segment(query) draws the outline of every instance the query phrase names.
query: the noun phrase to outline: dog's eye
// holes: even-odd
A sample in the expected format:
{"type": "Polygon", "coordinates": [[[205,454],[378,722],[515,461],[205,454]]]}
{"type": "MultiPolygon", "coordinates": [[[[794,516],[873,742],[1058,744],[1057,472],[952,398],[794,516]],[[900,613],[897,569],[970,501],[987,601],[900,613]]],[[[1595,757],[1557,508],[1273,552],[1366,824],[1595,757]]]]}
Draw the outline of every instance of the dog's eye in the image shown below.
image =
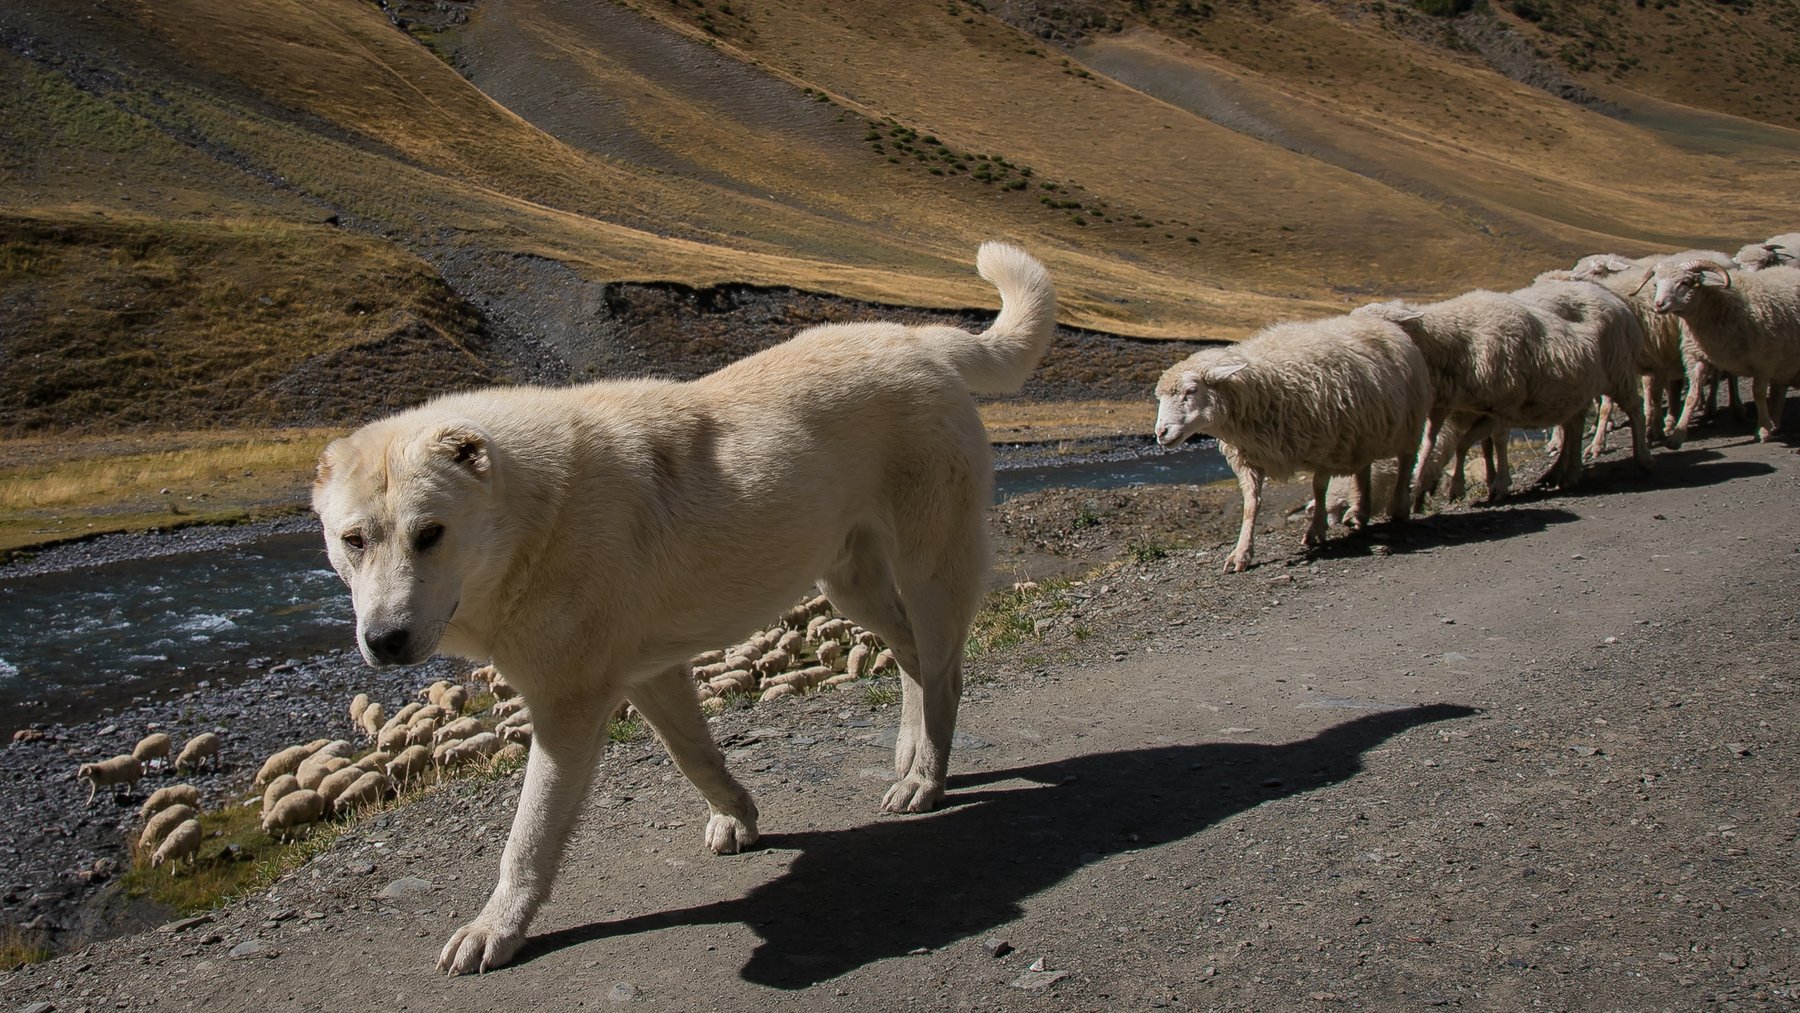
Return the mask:
{"type": "Polygon", "coordinates": [[[428,550],[439,542],[444,532],[444,527],[440,524],[431,524],[422,529],[415,538],[415,546],[420,551],[428,550]]]}
{"type": "Polygon", "coordinates": [[[365,546],[365,542],[363,537],[360,533],[350,532],[341,536],[341,540],[347,547],[353,551],[359,552],[363,550],[365,546]]]}

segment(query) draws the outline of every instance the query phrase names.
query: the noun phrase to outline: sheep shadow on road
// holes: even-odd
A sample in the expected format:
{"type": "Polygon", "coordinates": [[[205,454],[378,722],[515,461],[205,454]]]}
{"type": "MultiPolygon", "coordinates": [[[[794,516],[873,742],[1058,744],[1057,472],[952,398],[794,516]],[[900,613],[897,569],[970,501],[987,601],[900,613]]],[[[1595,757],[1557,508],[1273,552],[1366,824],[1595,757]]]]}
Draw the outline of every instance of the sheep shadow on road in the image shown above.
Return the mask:
{"type": "Polygon", "coordinates": [[[1582,481],[1570,490],[1529,485],[1493,508],[1493,512],[1503,511],[1511,504],[1527,504],[1551,499],[1600,495],[1639,494],[1665,488],[1697,488],[1729,483],[1736,480],[1773,474],[1776,468],[1764,462],[1727,459],[1719,450],[1689,447],[1678,450],[1658,450],[1653,453],[1654,473],[1645,474],[1628,456],[1607,458],[1586,466],[1582,481]]]}
{"type": "Polygon", "coordinates": [[[765,836],[760,847],[800,852],[787,871],[742,898],[670,912],[598,922],[534,936],[518,958],[521,963],[589,941],[659,929],[721,923],[750,925],[762,938],[740,973],[749,982],[779,989],[800,990],[843,975],[872,962],[956,943],[1022,916],[1024,901],[1083,869],[1123,852],[1181,841],[1251,807],[1346,781],[1362,770],[1362,754],[1412,727],[1474,715],[1470,707],[1442,704],[1376,712],[1326,729],[1312,738],[1281,744],[1205,743],[1099,753],[1044,764],[953,777],[945,809],[925,817],[880,819],[845,829],[765,836]]]}

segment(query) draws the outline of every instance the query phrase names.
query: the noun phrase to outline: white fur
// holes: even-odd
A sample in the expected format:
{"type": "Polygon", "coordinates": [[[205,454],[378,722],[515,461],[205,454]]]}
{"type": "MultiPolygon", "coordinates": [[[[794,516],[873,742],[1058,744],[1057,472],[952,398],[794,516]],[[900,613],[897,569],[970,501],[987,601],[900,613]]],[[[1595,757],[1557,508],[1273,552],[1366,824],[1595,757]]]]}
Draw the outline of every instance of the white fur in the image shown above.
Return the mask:
{"type": "MultiPolygon", "coordinates": [[[[1652,305],[1657,312],[1678,315],[1686,325],[1701,359],[1727,372],[1751,377],[1759,440],[1768,441],[1779,424],[1788,385],[1800,379],[1800,267],[1778,266],[1747,272],[1707,251],[1689,251],[1661,260],[1654,270],[1652,305]]],[[[1696,371],[1691,371],[1688,396],[1670,441],[1676,447],[1684,440],[1702,392],[1696,371]]]]}
{"type": "Polygon", "coordinates": [[[1046,348],[1053,334],[1054,294],[1042,266],[1016,249],[989,243],[978,253],[977,268],[1000,290],[1003,307],[995,325],[979,336],[953,328],[873,323],[819,327],[693,382],[618,381],[564,389],[493,389],[451,396],[365,427],[325,449],[313,495],[332,563],[351,589],[360,647],[371,663],[417,662],[438,651],[491,662],[515,685],[536,717],[520,802],[492,898],[443,948],[439,968],[457,975],[507,963],[551,885],[611,714],[627,699],[649,720],[712,809],[705,842],[713,852],[736,852],[756,839],[756,805],[727,771],[707,731],[685,663],[695,654],[759,628],[817,581],[833,603],[893,644],[906,674],[894,785],[882,803],[889,812],[929,811],[941,800],[961,682],[961,651],[987,575],[984,515],[991,493],[991,451],[970,391],[1014,390],[1046,348]]]}

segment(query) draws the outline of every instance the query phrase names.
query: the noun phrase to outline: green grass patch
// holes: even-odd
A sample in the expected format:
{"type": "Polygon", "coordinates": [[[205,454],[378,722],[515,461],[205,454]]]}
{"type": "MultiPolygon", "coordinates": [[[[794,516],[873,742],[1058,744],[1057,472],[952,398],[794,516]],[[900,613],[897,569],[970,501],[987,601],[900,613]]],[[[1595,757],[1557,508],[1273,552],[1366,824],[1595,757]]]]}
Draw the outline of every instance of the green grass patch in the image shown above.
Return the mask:
{"type": "Polygon", "coordinates": [[[1048,613],[1059,609],[1062,591],[1068,587],[1067,581],[1046,581],[1024,589],[1010,589],[991,593],[977,615],[967,642],[967,655],[976,656],[1011,647],[1035,637],[1035,622],[1048,613]]]}
{"type": "Polygon", "coordinates": [[[865,687],[863,697],[865,704],[871,707],[883,707],[895,704],[900,701],[900,691],[896,680],[882,679],[865,687]]]}
{"type": "Polygon", "coordinates": [[[11,971],[29,964],[39,963],[51,958],[55,954],[41,936],[24,930],[16,926],[8,926],[0,930],[0,971],[11,971]]]}
{"type": "Polygon", "coordinates": [[[260,806],[233,804],[221,810],[203,812],[199,817],[204,836],[196,863],[150,868],[148,853],[134,855],[131,867],[121,878],[122,887],[130,897],[145,897],[185,914],[209,910],[240,896],[259,891],[329,847],[349,824],[330,822],[313,823],[304,836],[282,843],[262,831],[260,806]]]}
{"type": "Polygon", "coordinates": [[[646,730],[645,725],[641,718],[634,716],[616,719],[609,723],[607,733],[610,742],[627,743],[643,737],[646,730]]]}

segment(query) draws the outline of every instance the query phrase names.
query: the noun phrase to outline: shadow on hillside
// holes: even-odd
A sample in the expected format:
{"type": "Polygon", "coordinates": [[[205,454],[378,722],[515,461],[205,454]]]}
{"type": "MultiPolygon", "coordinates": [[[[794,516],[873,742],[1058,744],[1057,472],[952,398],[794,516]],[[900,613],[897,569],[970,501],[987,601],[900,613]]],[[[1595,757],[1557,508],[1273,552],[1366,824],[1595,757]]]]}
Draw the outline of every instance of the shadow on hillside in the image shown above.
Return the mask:
{"type": "Polygon", "coordinates": [[[1330,728],[1309,739],[1276,745],[1224,743],[1172,746],[1088,755],[1035,766],[954,777],[945,809],[927,817],[882,819],[847,829],[763,837],[762,847],[800,852],[786,873],[740,899],[681,910],[580,926],[532,937],[518,959],[520,963],[590,941],[681,925],[747,924],[763,938],[740,973],[749,982],[782,989],[803,989],[880,960],[925,948],[941,948],[1020,917],[1022,902],[1084,868],[1126,851],[1183,840],[1256,805],[1345,781],[1362,771],[1362,753],[1415,726],[1476,714],[1465,706],[1434,705],[1374,713],[1330,728]]]}

